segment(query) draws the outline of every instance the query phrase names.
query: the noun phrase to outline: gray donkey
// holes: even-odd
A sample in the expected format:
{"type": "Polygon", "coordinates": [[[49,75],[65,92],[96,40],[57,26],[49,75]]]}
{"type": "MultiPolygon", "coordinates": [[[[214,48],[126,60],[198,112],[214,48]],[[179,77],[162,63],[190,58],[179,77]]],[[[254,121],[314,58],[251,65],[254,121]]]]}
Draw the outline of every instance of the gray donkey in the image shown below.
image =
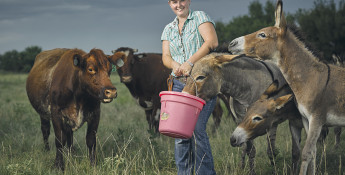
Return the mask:
{"type": "MultiPolygon", "coordinates": [[[[233,98],[234,115],[238,117],[234,119],[237,125],[241,122],[246,112],[247,107],[260,98],[261,95],[274,81],[277,82],[279,87],[285,86],[287,84],[283,76],[276,65],[268,62],[258,61],[245,56],[237,56],[219,53],[213,53],[204,57],[195,63],[190,76],[187,80],[186,85],[183,92],[198,96],[206,101],[220,93],[233,98]]],[[[301,133],[302,126],[299,113],[296,107],[292,106],[288,112],[279,115],[290,115],[290,120],[297,120],[294,122],[290,122],[291,132],[296,132],[291,135],[297,135],[301,133]]],[[[244,166],[245,155],[249,155],[249,164],[251,174],[255,174],[254,167],[254,160],[256,152],[255,148],[251,140],[242,145],[244,149],[242,156],[242,166],[244,166]]],[[[273,166],[274,165],[275,147],[276,130],[279,122],[271,127],[268,133],[268,145],[267,152],[273,166]]],[[[293,138],[298,140],[292,142],[296,146],[292,146],[292,149],[299,148],[299,139],[293,138]]],[[[298,154],[300,150],[299,149],[291,151],[298,154]]],[[[299,157],[293,156],[295,158],[299,159],[299,157]]]]}

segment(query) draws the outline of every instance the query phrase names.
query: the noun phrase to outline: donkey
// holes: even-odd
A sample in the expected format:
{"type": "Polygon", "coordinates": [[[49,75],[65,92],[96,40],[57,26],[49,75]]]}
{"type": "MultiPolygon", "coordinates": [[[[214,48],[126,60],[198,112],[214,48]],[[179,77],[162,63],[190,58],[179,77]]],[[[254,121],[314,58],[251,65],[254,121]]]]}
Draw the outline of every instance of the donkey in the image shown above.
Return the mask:
{"type": "Polygon", "coordinates": [[[275,25],[271,27],[267,27],[248,35],[240,37],[232,41],[229,45],[229,51],[236,54],[246,54],[250,56],[256,57],[261,60],[272,60],[280,69],[293,92],[297,103],[298,109],[302,115],[302,119],[304,127],[307,133],[307,139],[302,152],[300,174],[307,174],[305,173],[315,174],[316,143],[320,134],[321,130],[324,125],[329,126],[345,126],[345,69],[334,65],[329,65],[318,61],[318,57],[298,34],[295,29],[287,25],[283,14],[282,1],[278,0],[275,13],[275,25]]]}
{"type": "Polygon", "coordinates": [[[289,126],[292,138],[292,157],[291,174],[297,174],[300,155],[300,150],[301,131],[303,127],[302,120],[301,116],[293,100],[293,95],[291,90],[289,86],[284,86],[280,89],[278,89],[277,82],[273,82],[261,96],[259,99],[249,106],[245,115],[241,123],[237,127],[234,131],[230,139],[232,146],[236,146],[240,145],[249,140],[252,140],[259,136],[266,134],[271,128],[289,119],[289,126]]]}
{"type": "MultiPolygon", "coordinates": [[[[238,117],[234,119],[237,125],[241,122],[245,114],[247,107],[259,98],[261,95],[273,81],[277,81],[280,87],[287,84],[279,70],[274,64],[266,62],[254,60],[254,59],[244,56],[239,56],[217,53],[213,53],[204,57],[197,62],[195,64],[187,81],[183,92],[198,96],[207,101],[211,98],[220,93],[233,98],[234,106],[234,114],[238,117]]],[[[244,149],[242,156],[242,166],[244,166],[245,155],[249,155],[249,163],[251,174],[255,174],[254,167],[255,149],[251,140],[242,145],[244,149]]],[[[268,135],[268,143],[272,143],[268,145],[267,152],[272,164],[274,163],[273,158],[276,155],[274,151],[275,149],[275,141],[276,127],[272,127],[268,135]]]]}

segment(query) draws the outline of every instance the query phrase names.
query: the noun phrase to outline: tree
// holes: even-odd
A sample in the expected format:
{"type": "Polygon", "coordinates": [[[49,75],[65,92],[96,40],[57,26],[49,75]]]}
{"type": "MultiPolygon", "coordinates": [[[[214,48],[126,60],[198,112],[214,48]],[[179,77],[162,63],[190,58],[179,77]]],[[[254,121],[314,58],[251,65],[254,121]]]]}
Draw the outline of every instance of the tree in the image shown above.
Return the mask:
{"type": "Polygon", "coordinates": [[[264,27],[266,27],[274,24],[274,15],[275,7],[271,1],[267,1],[265,7],[262,6],[260,2],[256,1],[254,1],[248,6],[249,11],[249,15],[245,15],[233,18],[228,24],[224,24],[221,22],[216,22],[216,30],[218,38],[219,43],[229,42],[230,41],[240,36],[242,36],[251,33],[264,27]]]}
{"type": "Polygon", "coordinates": [[[40,47],[36,46],[29,46],[31,47],[27,47],[24,51],[20,53],[21,55],[22,62],[23,66],[21,70],[21,71],[25,72],[29,72],[31,69],[34,63],[36,56],[43,50],[40,47]]]}
{"type": "Polygon", "coordinates": [[[326,61],[331,61],[331,54],[343,55],[345,48],[345,5],[344,0],[340,1],[337,8],[333,0],[329,1],[323,0],[318,0],[314,2],[314,8],[309,10],[299,9],[294,16],[295,23],[297,23],[305,35],[307,40],[311,42],[316,49],[320,51],[326,61]]]}
{"type": "Polygon", "coordinates": [[[9,51],[4,53],[4,55],[0,55],[0,69],[2,70],[14,72],[29,72],[31,69],[33,65],[36,55],[42,51],[41,47],[35,46],[29,46],[31,47],[27,47],[24,51],[20,52],[19,52],[15,50],[9,51]]]}

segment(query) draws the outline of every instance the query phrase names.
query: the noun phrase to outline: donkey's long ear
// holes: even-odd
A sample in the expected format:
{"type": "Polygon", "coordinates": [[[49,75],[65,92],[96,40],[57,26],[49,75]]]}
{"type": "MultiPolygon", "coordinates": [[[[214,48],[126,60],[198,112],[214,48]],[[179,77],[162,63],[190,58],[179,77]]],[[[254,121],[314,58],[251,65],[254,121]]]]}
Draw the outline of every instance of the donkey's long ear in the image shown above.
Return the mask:
{"type": "Polygon", "coordinates": [[[275,14],[275,27],[282,29],[285,29],[286,27],[286,22],[283,12],[283,4],[282,0],[278,0],[277,2],[275,14]]]}
{"type": "Polygon", "coordinates": [[[274,81],[266,90],[261,96],[260,99],[265,99],[269,98],[270,95],[276,93],[278,89],[278,81],[274,81]]]}
{"type": "Polygon", "coordinates": [[[219,67],[220,67],[225,63],[227,63],[231,61],[235,58],[239,56],[240,55],[229,55],[225,54],[223,55],[217,55],[214,59],[214,64],[219,67]]]}
{"type": "Polygon", "coordinates": [[[289,95],[282,96],[274,100],[275,102],[275,108],[278,110],[282,108],[292,99],[293,99],[294,95],[292,94],[287,94],[289,95]]]}

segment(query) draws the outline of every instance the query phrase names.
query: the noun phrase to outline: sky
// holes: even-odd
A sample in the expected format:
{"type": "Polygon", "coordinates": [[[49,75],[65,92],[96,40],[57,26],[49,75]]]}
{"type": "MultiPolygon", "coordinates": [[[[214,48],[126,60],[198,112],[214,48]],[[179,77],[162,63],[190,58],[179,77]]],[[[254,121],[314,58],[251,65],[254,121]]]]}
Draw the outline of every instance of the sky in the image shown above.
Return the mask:
{"type": "MultiPolygon", "coordinates": [[[[139,49],[139,53],[148,52],[152,52],[161,53],[161,43],[160,38],[165,25],[173,20],[175,16],[168,4],[168,0],[0,0],[0,54],[13,50],[22,51],[29,46],[39,46],[44,50],[48,50],[56,48],[78,48],[87,52],[94,48],[98,48],[103,50],[105,54],[111,54],[111,51],[121,47],[129,47],[139,49]]],[[[206,12],[213,20],[228,23],[232,18],[248,14],[248,5],[255,0],[192,0],[190,8],[193,10],[201,10],[206,12]]],[[[284,0],[283,5],[284,11],[292,13],[296,12],[299,8],[306,9],[314,8],[314,0],[284,0]]],[[[267,0],[258,0],[261,4],[265,4],[267,0]]],[[[277,2],[271,0],[274,4],[277,2]]]]}

